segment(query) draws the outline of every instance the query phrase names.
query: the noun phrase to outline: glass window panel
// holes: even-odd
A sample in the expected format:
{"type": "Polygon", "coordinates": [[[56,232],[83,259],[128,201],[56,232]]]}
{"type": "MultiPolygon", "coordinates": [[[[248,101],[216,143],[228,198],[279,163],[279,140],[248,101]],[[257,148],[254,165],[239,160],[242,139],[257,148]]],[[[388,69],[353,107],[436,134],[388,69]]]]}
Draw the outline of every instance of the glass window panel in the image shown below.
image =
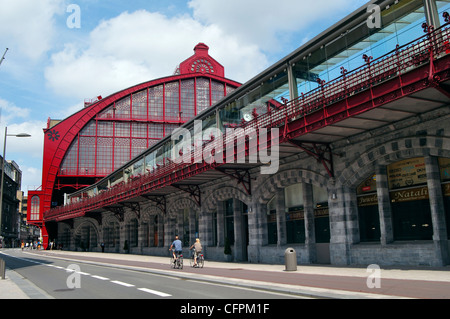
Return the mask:
{"type": "Polygon", "coordinates": [[[80,137],[80,143],[79,148],[80,152],[79,155],[79,175],[94,175],[95,165],[96,143],[96,137],[80,137]]]}
{"type": "Polygon", "coordinates": [[[30,219],[33,220],[40,220],[40,200],[39,196],[36,195],[31,198],[31,204],[30,219]]]}
{"type": "Polygon", "coordinates": [[[132,137],[146,138],[147,136],[147,134],[148,128],[146,123],[132,123],[132,137]]]}
{"type": "Polygon", "coordinates": [[[183,80],[185,81],[181,81],[181,110],[180,108],[181,116],[181,121],[187,121],[192,118],[196,115],[195,110],[194,80],[183,80]]]}
{"type": "Polygon", "coordinates": [[[118,118],[130,119],[130,96],[127,96],[127,97],[115,103],[115,117],[118,118]]]}
{"type": "Polygon", "coordinates": [[[116,122],[115,125],[115,136],[120,137],[129,137],[130,135],[130,123],[128,122],[116,122]]]}
{"type": "Polygon", "coordinates": [[[163,87],[161,84],[160,86],[149,88],[149,119],[152,120],[163,120],[164,118],[163,107],[163,87]]]}
{"type": "Polygon", "coordinates": [[[179,102],[179,86],[178,82],[174,82],[170,83],[165,84],[165,120],[168,121],[178,121],[180,116],[179,111],[180,113],[179,102]]]}
{"type": "Polygon", "coordinates": [[[103,111],[98,114],[98,118],[107,119],[112,119],[114,116],[114,106],[112,105],[107,108],[107,109],[103,111]]]}
{"type": "Polygon", "coordinates": [[[224,84],[219,82],[213,81],[211,81],[211,96],[212,104],[214,104],[223,98],[225,93],[224,90],[224,84]]]}
{"type": "Polygon", "coordinates": [[[210,90],[209,79],[202,78],[198,78],[197,81],[197,114],[198,114],[209,107],[210,105],[210,90]]]}
{"type": "Polygon", "coordinates": [[[147,90],[143,90],[143,91],[136,93],[132,95],[132,118],[135,119],[146,119],[147,117],[147,90]]]}
{"type": "Polygon", "coordinates": [[[97,141],[97,164],[96,171],[97,175],[106,175],[111,172],[112,168],[113,142],[113,138],[105,138],[99,137],[97,141]]]}
{"type": "Polygon", "coordinates": [[[77,174],[78,160],[78,137],[76,137],[66,153],[60,169],[60,175],[75,175],[77,174]]]}
{"type": "Polygon", "coordinates": [[[164,128],[163,124],[153,123],[149,123],[148,126],[148,136],[149,138],[158,139],[162,138],[164,135],[164,128]]]}
{"type": "Polygon", "coordinates": [[[87,136],[94,136],[96,133],[96,123],[95,121],[91,121],[80,131],[80,135],[87,136]]]}
{"type": "Polygon", "coordinates": [[[128,138],[115,138],[114,141],[114,169],[116,169],[125,163],[130,160],[130,139],[128,138]]]}
{"type": "Polygon", "coordinates": [[[130,141],[132,142],[131,157],[133,158],[138,155],[142,153],[143,151],[147,149],[147,141],[146,139],[138,138],[134,138],[130,141]]]}
{"type": "Polygon", "coordinates": [[[113,136],[113,127],[114,123],[109,121],[98,121],[98,136],[113,136]]]}
{"type": "Polygon", "coordinates": [[[167,136],[171,134],[175,129],[179,127],[179,125],[175,124],[166,124],[165,127],[165,136],[167,136]]]}

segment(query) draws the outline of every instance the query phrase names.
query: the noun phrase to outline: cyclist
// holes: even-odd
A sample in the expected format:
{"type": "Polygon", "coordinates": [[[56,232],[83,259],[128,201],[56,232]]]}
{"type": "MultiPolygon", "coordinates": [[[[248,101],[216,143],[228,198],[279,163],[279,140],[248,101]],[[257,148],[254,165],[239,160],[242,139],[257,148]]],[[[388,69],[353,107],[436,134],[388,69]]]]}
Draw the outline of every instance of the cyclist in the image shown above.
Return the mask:
{"type": "Polygon", "coordinates": [[[178,256],[182,254],[182,243],[177,234],[175,237],[175,239],[171,245],[169,250],[170,252],[173,248],[173,252],[174,264],[176,261],[178,256]]]}
{"type": "Polygon", "coordinates": [[[200,242],[199,238],[197,238],[195,243],[189,248],[192,249],[194,248],[194,265],[192,266],[196,267],[197,265],[197,258],[200,253],[201,255],[202,250],[202,246],[200,242]]]}

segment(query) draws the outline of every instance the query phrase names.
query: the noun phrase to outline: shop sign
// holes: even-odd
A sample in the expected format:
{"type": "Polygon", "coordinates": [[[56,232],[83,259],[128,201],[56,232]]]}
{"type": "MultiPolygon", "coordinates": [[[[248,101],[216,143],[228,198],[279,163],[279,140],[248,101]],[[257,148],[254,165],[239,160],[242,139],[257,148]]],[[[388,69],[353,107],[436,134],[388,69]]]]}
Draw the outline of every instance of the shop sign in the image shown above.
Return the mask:
{"type": "Polygon", "coordinates": [[[314,212],[314,217],[322,217],[329,216],[329,211],[328,207],[320,209],[315,209],[314,212]]]}
{"type": "Polygon", "coordinates": [[[300,220],[304,219],[304,212],[303,210],[300,210],[296,211],[292,211],[286,214],[286,219],[287,221],[292,220],[300,220]]]}
{"type": "Polygon", "coordinates": [[[428,199],[429,197],[428,192],[428,188],[426,187],[419,187],[421,188],[408,189],[406,190],[394,191],[390,193],[391,201],[392,203],[403,202],[421,200],[428,199]]]}
{"type": "Polygon", "coordinates": [[[425,184],[427,180],[424,158],[414,158],[397,162],[388,166],[388,173],[389,185],[390,189],[396,189],[406,187],[410,187],[416,185],[425,184]]]}
{"type": "Polygon", "coordinates": [[[378,201],[377,194],[370,194],[372,195],[364,196],[360,196],[357,198],[358,206],[359,207],[370,206],[374,205],[378,205],[378,201]]]}

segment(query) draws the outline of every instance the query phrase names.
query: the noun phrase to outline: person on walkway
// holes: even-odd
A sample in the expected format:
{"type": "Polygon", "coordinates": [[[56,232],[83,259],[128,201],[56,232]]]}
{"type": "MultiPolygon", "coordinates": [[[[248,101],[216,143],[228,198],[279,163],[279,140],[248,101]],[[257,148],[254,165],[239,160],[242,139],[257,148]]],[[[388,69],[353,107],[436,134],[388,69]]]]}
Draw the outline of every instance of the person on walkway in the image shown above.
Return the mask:
{"type": "Polygon", "coordinates": [[[194,249],[194,265],[192,266],[196,267],[197,265],[197,257],[201,254],[202,250],[202,246],[199,238],[196,238],[196,242],[190,247],[190,249],[194,249]]]}
{"type": "Polygon", "coordinates": [[[178,255],[181,255],[182,253],[182,243],[178,236],[179,235],[175,236],[175,239],[171,245],[169,251],[172,251],[173,249],[173,253],[174,263],[177,259],[178,255]]]}

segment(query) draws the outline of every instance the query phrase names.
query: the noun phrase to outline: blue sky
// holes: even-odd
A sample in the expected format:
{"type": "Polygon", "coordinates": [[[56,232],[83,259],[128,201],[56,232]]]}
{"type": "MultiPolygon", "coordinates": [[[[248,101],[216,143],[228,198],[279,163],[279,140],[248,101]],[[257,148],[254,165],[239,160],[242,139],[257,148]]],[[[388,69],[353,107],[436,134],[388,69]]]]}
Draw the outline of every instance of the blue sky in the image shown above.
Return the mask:
{"type": "Polygon", "coordinates": [[[210,54],[225,67],[225,76],[243,83],[247,81],[368,1],[364,0],[227,0],[135,0],[129,1],[105,0],[0,0],[0,56],[9,48],[5,59],[0,67],[0,140],[3,141],[5,125],[9,134],[28,132],[33,138],[8,137],[6,159],[17,161],[23,173],[22,190],[34,189],[41,185],[43,132],[48,118],[63,119],[82,108],[84,99],[107,95],[142,82],[172,74],[178,64],[193,54],[193,47],[201,41],[210,46],[210,54]],[[70,9],[73,4],[79,8],[79,16],[73,16],[76,12],[70,9]],[[72,28],[70,22],[79,22],[81,26],[72,28]]]}

